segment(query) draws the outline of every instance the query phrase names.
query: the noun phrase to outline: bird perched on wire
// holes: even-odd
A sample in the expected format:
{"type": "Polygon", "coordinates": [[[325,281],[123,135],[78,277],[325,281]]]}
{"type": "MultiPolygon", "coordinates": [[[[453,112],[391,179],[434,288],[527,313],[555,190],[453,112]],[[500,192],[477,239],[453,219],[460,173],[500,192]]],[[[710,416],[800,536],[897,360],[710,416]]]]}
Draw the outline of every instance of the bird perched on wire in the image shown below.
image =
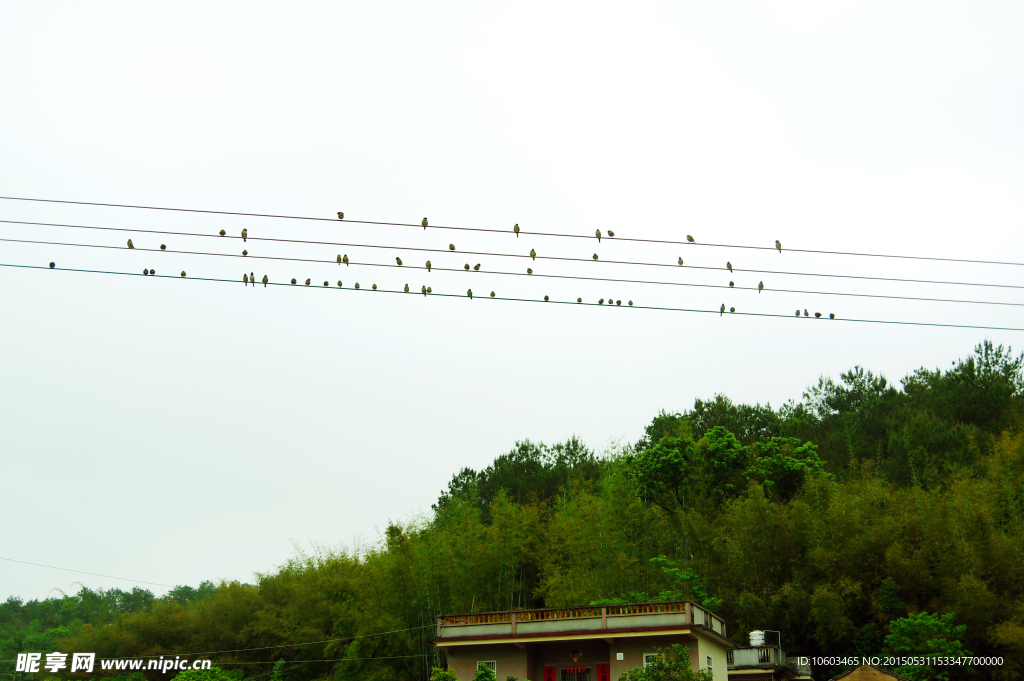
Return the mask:
{"type": "Polygon", "coordinates": [[[403,263],[400,257],[396,257],[396,261],[397,265],[402,266],[403,264],[403,263]]]}
{"type": "Polygon", "coordinates": [[[621,300],[616,300],[616,304],[617,306],[621,306],[621,300]]]}
{"type": "Polygon", "coordinates": [[[338,287],[342,287],[343,285],[342,281],[340,280],[338,280],[337,285],[338,287]]]}
{"type": "Polygon", "coordinates": [[[779,252],[781,255],[781,242],[778,240],[775,241],[775,246],[776,248],[779,252]]]}
{"type": "Polygon", "coordinates": [[[596,236],[600,244],[601,236],[601,230],[599,229],[597,229],[595,233],[596,236]]]}
{"type": "Polygon", "coordinates": [[[629,300],[628,303],[629,306],[633,306],[633,301],[631,300],[629,300]]]}
{"type": "Polygon", "coordinates": [[[244,243],[247,239],[247,229],[243,228],[241,234],[241,236],[243,237],[243,241],[244,243]]]}
{"type": "Polygon", "coordinates": [[[310,285],[311,281],[310,277],[305,280],[305,285],[308,286],[310,285]]]}
{"type": "Polygon", "coordinates": [[[723,313],[724,315],[725,307],[724,302],[720,308],[720,315],[721,317],[723,313]]]}
{"type": "Polygon", "coordinates": [[[726,266],[728,270],[732,273],[733,272],[733,268],[730,261],[729,263],[727,260],[726,266]]]}
{"type": "Polygon", "coordinates": [[[797,309],[795,315],[796,313],[796,317],[800,317],[800,311],[801,310],[797,309]]]}
{"type": "Polygon", "coordinates": [[[166,246],[165,244],[161,244],[160,249],[162,250],[166,250],[166,246]]]}
{"type": "Polygon", "coordinates": [[[329,281],[327,281],[325,280],[323,284],[325,288],[326,287],[329,287],[329,281]]]}
{"type": "Polygon", "coordinates": [[[134,249],[134,246],[131,239],[128,239],[127,242],[127,247],[130,249],[134,249]]]}
{"type": "Polygon", "coordinates": [[[431,261],[427,260],[429,261],[426,261],[426,268],[430,273],[431,269],[431,261]]]}
{"type": "Polygon", "coordinates": [[[684,260],[680,257],[678,259],[678,265],[681,266],[684,264],[684,260]]]}
{"type": "Polygon", "coordinates": [[[404,287],[404,292],[408,293],[410,289],[408,284],[406,283],[404,287]]]}
{"type": "Polygon", "coordinates": [[[730,307],[730,313],[734,313],[735,311],[735,307],[730,307]]]}
{"type": "Polygon", "coordinates": [[[421,288],[421,292],[424,296],[427,294],[427,290],[426,286],[422,286],[421,288]]]}
{"type": "Polygon", "coordinates": [[[593,258],[595,261],[599,259],[597,253],[594,253],[593,256],[593,258]]]}
{"type": "Polygon", "coordinates": [[[349,264],[349,260],[347,254],[342,257],[342,262],[348,266],[349,264]]]}
{"type": "Polygon", "coordinates": [[[247,250],[243,249],[242,254],[243,256],[247,256],[247,250]]]}
{"type": "Polygon", "coordinates": [[[809,317],[809,315],[807,309],[804,309],[804,317],[809,317]]]}
{"type": "Polygon", "coordinates": [[[495,292],[493,291],[490,292],[490,297],[493,298],[495,297],[495,292]]]}
{"type": "Polygon", "coordinates": [[[598,300],[599,305],[603,305],[604,301],[604,299],[602,298],[598,300]]]}
{"type": "Polygon", "coordinates": [[[339,211],[337,213],[339,221],[340,220],[344,220],[344,212],[339,211]]]}
{"type": "Polygon", "coordinates": [[[578,296],[577,303],[582,303],[582,299],[583,298],[579,297],[578,296]]]}
{"type": "Polygon", "coordinates": [[[155,275],[155,269],[151,268],[150,269],[150,275],[155,275]]]}
{"type": "Polygon", "coordinates": [[[516,223],[513,228],[514,234],[515,232],[517,239],[519,234],[520,230],[518,223],[516,223]]]}
{"type": "Polygon", "coordinates": [[[243,274],[243,281],[245,286],[248,286],[249,280],[248,275],[244,273],[243,274]]]}
{"type": "Polygon", "coordinates": [[[467,295],[471,300],[473,296],[472,290],[470,289],[469,289],[467,291],[467,295]]]}
{"type": "Polygon", "coordinates": [[[186,273],[183,269],[180,275],[182,278],[186,277],[186,273]]]}
{"type": "Polygon", "coordinates": [[[221,236],[225,236],[226,235],[226,231],[222,229],[219,231],[219,235],[221,236]]]}
{"type": "Polygon", "coordinates": [[[687,241],[691,243],[695,243],[695,242],[694,238],[690,235],[687,235],[687,241]]]}
{"type": "Polygon", "coordinates": [[[614,237],[615,235],[614,231],[610,230],[609,230],[607,234],[610,237],[614,237]]]}
{"type": "Polygon", "coordinates": [[[432,293],[432,287],[428,286],[427,287],[427,292],[428,294],[432,293]]]}
{"type": "Polygon", "coordinates": [[[268,278],[267,275],[264,275],[262,279],[262,284],[263,282],[265,289],[268,282],[268,278]]]}
{"type": "Polygon", "coordinates": [[[535,249],[531,249],[530,254],[531,258],[535,260],[536,256],[536,252],[535,249]]]}
{"type": "Polygon", "coordinates": [[[377,286],[376,284],[372,284],[372,290],[377,290],[377,286]]]}
{"type": "Polygon", "coordinates": [[[360,285],[357,281],[354,285],[355,290],[356,289],[360,289],[360,285]]]}
{"type": "Polygon", "coordinates": [[[51,262],[50,261],[49,266],[51,269],[55,268],[55,262],[51,262]]]}
{"type": "Polygon", "coordinates": [[[830,319],[835,319],[835,317],[834,313],[830,313],[829,316],[830,319]]]}
{"type": "Polygon", "coordinates": [[[145,268],[143,274],[145,275],[149,275],[149,271],[148,268],[145,268]]]}
{"type": "Polygon", "coordinates": [[[527,268],[527,274],[532,274],[533,272],[532,268],[527,268]]]}
{"type": "Polygon", "coordinates": [[[421,225],[422,225],[424,229],[428,226],[428,220],[425,216],[423,219],[422,217],[421,225]]]}
{"type": "Polygon", "coordinates": [[[822,316],[820,312],[817,312],[813,315],[817,318],[821,318],[821,316],[822,316]]]}
{"type": "Polygon", "coordinates": [[[468,263],[467,262],[464,266],[464,270],[469,271],[470,267],[468,263]]]}
{"type": "Polygon", "coordinates": [[[293,285],[295,285],[297,282],[298,281],[294,278],[292,278],[290,283],[293,285]]]}
{"type": "Polygon", "coordinates": [[[547,302],[549,301],[549,296],[547,295],[544,296],[544,301],[547,302]]]}
{"type": "Polygon", "coordinates": [[[734,287],[734,282],[732,281],[730,281],[729,284],[730,287],[734,287]]]}
{"type": "Polygon", "coordinates": [[[449,244],[449,250],[454,252],[455,248],[454,244],[449,244]]]}
{"type": "Polygon", "coordinates": [[[760,281],[758,285],[758,292],[760,293],[763,289],[764,288],[763,281],[760,281]]]}
{"type": "Polygon", "coordinates": [[[481,266],[480,262],[473,267],[474,271],[479,271],[481,266]]]}

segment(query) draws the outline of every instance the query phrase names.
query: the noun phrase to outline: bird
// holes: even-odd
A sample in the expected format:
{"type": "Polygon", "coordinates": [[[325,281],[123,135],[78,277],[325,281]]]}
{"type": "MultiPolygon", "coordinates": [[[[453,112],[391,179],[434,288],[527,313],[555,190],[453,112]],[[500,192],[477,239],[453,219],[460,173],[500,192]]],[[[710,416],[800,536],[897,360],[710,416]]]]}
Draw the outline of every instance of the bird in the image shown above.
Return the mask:
{"type": "Polygon", "coordinates": [[[830,313],[829,316],[830,319],[835,319],[835,317],[834,313],[830,313]]]}
{"type": "Polygon", "coordinates": [[[404,292],[408,293],[410,289],[408,284],[406,283],[404,287],[404,292]]]}
{"type": "Polygon", "coordinates": [[[678,259],[678,265],[681,266],[685,263],[684,262],[682,258],[680,256],[678,259]]]}
{"type": "Polygon", "coordinates": [[[621,300],[616,300],[616,305],[619,306],[621,305],[621,300]]]}
{"type": "Polygon", "coordinates": [[[182,278],[186,277],[186,273],[183,269],[180,275],[182,278]]]}
{"type": "Polygon", "coordinates": [[[614,237],[615,235],[614,231],[610,230],[609,230],[607,234],[610,237],[614,237]]]}
{"type": "Polygon", "coordinates": [[[720,308],[720,315],[721,317],[725,310],[725,306],[724,303],[723,303],[720,308]]]}
{"type": "Polygon", "coordinates": [[[339,220],[343,220],[344,218],[344,212],[340,211],[337,212],[338,218],[339,220]]]}
{"type": "Polygon", "coordinates": [[[246,287],[247,285],[248,287],[248,275],[244,273],[243,274],[243,281],[246,287]]]}
{"type": "Polygon", "coordinates": [[[131,239],[128,239],[127,242],[127,247],[130,249],[134,249],[134,246],[131,239]]]}
{"type": "Polygon", "coordinates": [[[336,262],[340,265],[342,262],[342,258],[341,254],[338,254],[336,258],[336,262]]]}
{"type": "Polygon", "coordinates": [[[348,266],[349,264],[349,260],[347,254],[342,257],[342,262],[348,266]]]}
{"type": "Polygon", "coordinates": [[[777,250],[781,253],[781,242],[778,240],[775,241],[775,246],[777,250]]]}
{"type": "Polygon", "coordinates": [[[544,296],[544,301],[547,302],[549,301],[549,296],[547,295],[544,296]]]}
{"type": "Polygon", "coordinates": [[[593,258],[595,261],[599,259],[597,253],[594,253],[593,256],[593,258]]]}
{"type": "Polygon", "coordinates": [[[338,287],[342,287],[343,285],[342,281],[340,280],[338,280],[337,285],[338,287]]]}
{"type": "Polygon", "coordinates": [[[425,229],[428,225],[428,219],[425,217],[424,217],[421,222],[421,224],[424,228],[425,229]]]}
{"type": "Polygon", "coordinates": [[[249,277],[250,281],[253,285],[255,288],[255,283],[256,281],[253,273],[251,272],[250,271],[249,277]]]}
{"type": "Polygon", "coordinates": [[[513,228],[514,234],[515,232],[517,239],[519,234],[520,230],[518,223],[516,223],[513,228]]]}
{"type": "Polygon", "coordinates": [[[480,262],[473,267],[474,271],[479,271],[481,266],[480,262]]]}
{"type": "Polygon", "coordinates": [[[165,244],[161,244],[160,249],[162,250],[166,250],[166,246],[165,244]]]}
{"type": "Polygon", "coordinates": [[[427,287],[427,294],[432,293],[432,287],[428,286],[427,287]]]}
{"type": "Polygon", "coordinates": [[[297,280],[294,278],[291,279],[291,284],[293,285],[297,283],[297,280]]]}
{"type": "Polygon", "coordinates": [[[579,297],[578,296],[577,303],[582,303],[582,299],[583,298],[579,297]]]}
{"type": "Polygon", "coordinates": [[[454,244],[449,244],[449,250],[454,252],[455,248],[454,244]]]}
{"type": "Polygon", "coordinates": [[[155,269],[150,268],[150,275],[155,275],[155,269]]]}
{"type": "Polygon", "coordinates": [[[221,236],[225,236],[226,235],[226,231],[222,229],[219,231],[219,235],[221,236]]]}
{"type": "Polygon", "coordinates": [[[536,252],[535,249],[531,249],[530,254],[531,258],[535,260],[536,256],[536,252]]]}
{"type": "Polygon", "coordinates": [[[262,283],[264,283],[264,284],[265,289],[268,282],[268,278],[267,275],[264,275],[262,279],[262,283]]]}
{"type": "Polygon", "coordinates": [[[469,264],[467,262],[464,266],[464,270],[468,271],[470,268],[469,264]]]}
{"type": "Polygon", "coordinates": [[[628,303],[629,306],[633,306],[633,301],[631,300],[629,300],[628,303]]]}
{"type": "Polygon", "coordinates": [[[596,236],[600,244],[601,237],[601,233],[600,229],[597,229],[595,233],[596,236]]]}
{"type": "Polygon", "coordinates": [[[241,236],[243,237],[243,241],[244,243],[247,239],[247,229],[243,228],[241,234],[241,236]]]}
{"type": "Polygon", "coordinates": [[[473,290],[469,289],[467,291],[468,298],[472,299],[473,295],[472,291],[473,290]]]}
{"type": "Polygon", "coordinates": [[[311,281],[310,277],[305,280],[305,285],[308,286],[310,285],[311,281]]]}
{"type": "Polygon", "coordinates": [[[800,311],[801,310],[797,309],[795,315],[796,313],[796,317],[800,317],[800,311]]]}
{"type": "Polygon", "coordinates": [[[730,287],[734,287],[734,282],[732,281],[730,281],[729,284],[730,287]]]}
{"type": "Polygon", "coordinates": [[[355,289],[359,289],[360,287],[359,283],[357,281],[354,286],[355,289]]]}
{"type": "Polygon", "coordinates": [[[426,268],[430,273],[431,269],[431,261],[427,260],[429,261],[426,261],[426,268]]]}
{"type": "Polygon", "coordinates": [[[427,286],[422,286],[421,289],[421,293],[425,296],[427,292],[426,287],[427,286]]]}
{"type": "Polygon", "coordinates": [[[813,315],[817,318],[821,318],[821,316],[822,316],[820,312],[817,312],[813,315]]]}
{"type": "Polygon", "coordinates": [[[758,289],[759,293],[764,289],[763,281],[760,281],[758,285],[758,289]]]}
{"type": "Polygon", "coordinates": [[[495,297],[495,292],[493,291],[490,292],[490,297],[493,298],[495,297]]]}
{"type": "Polygon", "coordinates": [[[55,262],[51,262],[50,261],[49,266],[51,269],[55,268],[55,262]]]}
{"type": "Polygon", "coordinates": [[[599,305],[603,305],[604,301],[604,299],[602,298],[598,300],[599,305]]]}
{"type": "Polygon", "coordinates": [[[377,290],[377,286],[376,284],[372,284],[372,290],[377,290]]]}
{"type": "Polygon", "coordinates": [[[807,310],[805,308],[804,310],[804,317],[808,317],[809,315],[807,310]]]}
{"type": "Polygon", "coordinates": [[[735,307],[730,307],[730,312],[733,313],[735,312],[735,307]]]}
{"type": "Polygon", "coordinates": [[[242,254],[243,256],[247,256],[247,250],[243,249],[242,254]]]}
{"type": "Polygon", "coordinates": [[[690,235],[687,235],[687,241],[691,243],[695,243],[695,242],[694,238],[690,235]]]}
{"type": "Polygon", "coordinates": [[[402,266],[403,264],[403,263],[400,257],[396,257],[396,261],[397,265],[402,266]]]}
{"type": "Polygon", "coordinates": [[[329,287],[329,281],[326,281],[325,279],[323,286],[324,284],[324,287],[329,287]]]}
{"type": "Polygon", "coordinates": [[[527,268],[527,274],[532,274],[533,272],[532,268],[527,268]]]}
{"type": "Polygon", "coordinates": [[[732,263],[727,261],[726,265],[727,269],[731,272],[733,272],[733,269],[731,264],[732,263]]]}

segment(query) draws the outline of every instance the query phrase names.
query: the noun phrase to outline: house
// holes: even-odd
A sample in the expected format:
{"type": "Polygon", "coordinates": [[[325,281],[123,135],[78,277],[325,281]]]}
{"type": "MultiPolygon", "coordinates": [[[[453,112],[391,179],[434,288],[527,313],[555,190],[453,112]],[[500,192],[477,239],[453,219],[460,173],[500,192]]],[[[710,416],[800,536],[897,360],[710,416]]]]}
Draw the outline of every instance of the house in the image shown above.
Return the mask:
{"type": "Polygon", "coordinates": [[[490,667],[502,681],[511,675],[523,681],[617,681],[624,670],[644,665],[660,649],[678,643],[688,649],[692,670],[710,669],[718,680],[728,676],[726,651],[735,646],[726,636],[725,621],[695,603],[684,601],[657,602],[444,615],[438,617],[435,644],[446,653],[448,664],[460,681],[473,680],[479,665],[490,667]]]}
{"type": "Polygon", "coordinates": [[[787,656],[781,645],[765,645],[765,631],[753,631],[750,635],[750,646],[727,649],[728,681],[810,681],[812,678],[809,664],[801,663],[799,658],[787,656]]]}

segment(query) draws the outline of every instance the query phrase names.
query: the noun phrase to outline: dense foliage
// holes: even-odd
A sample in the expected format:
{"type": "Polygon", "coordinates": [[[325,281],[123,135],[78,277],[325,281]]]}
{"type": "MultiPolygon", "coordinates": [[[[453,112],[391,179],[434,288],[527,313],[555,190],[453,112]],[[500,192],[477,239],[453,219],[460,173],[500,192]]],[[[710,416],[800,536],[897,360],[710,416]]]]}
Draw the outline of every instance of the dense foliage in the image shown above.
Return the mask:
{"type": "MultiPolygon", "coordinates": [[[[391,524],[374,549],[304,554],[250,584],[228,583],[156,598],[146,592],[89,592],[32,603],[11,600],[0,606],[0,659],[10,660],[18,650],[93,651],[104,657],[219,651],[216,663],[251,678],[298,681],[324,678],[425,681],[445,660],[431,644],[436,614],[680,596],[706,604],[727,619],[730,637],[745,644],[750,629],[779,630],[788,655],[874,655],[923,647],[1004,657],[1004,666],[977,668],[975,678],[1024,678],[1024,359],[987,342],[947,369],[919,369],[896,385],[858,366],[835,381],[821,378],[801,399],[778,408],[734,404],[724,396],[697,402],[691,412],[658,414],[637,443],[597,455],[576,438],[554,447],[523,441],[483,471],[462,469],[439,498],[431,517],[407,524],[391,524]]],[[[906,674],[927,679],[925,671],[909,669],[906,674]]]]}

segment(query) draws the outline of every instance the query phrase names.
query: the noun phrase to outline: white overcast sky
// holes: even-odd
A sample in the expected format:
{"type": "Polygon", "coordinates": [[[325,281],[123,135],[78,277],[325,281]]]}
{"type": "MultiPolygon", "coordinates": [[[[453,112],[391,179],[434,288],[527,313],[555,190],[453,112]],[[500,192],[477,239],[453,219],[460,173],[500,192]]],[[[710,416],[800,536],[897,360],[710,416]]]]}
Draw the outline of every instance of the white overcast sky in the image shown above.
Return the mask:
{"type": "MultiPolygon", "coordinates": [[[[332,217],[408,222],[585,234],[611,229],[622,236],[743,244],[1024,261],[1024,5],[1016,2],[474,2],[173,2],[0,2],[0,195],[332,217]]],[[[1024,327],[1022,308],[782,293],[773,288],[1021,302],[1018,290],[537,261],[537,272],[747,286],[765,280],[765,293],[333,265],[145,252],[143,247],[240,253],[238,240],[134,234],[135,251],[0,243],[0,263],[59,267],[239,279],[244,271],[322,284],[316,290],[0,267],[0,557],[168,584],[240,578],[278,566],[299,546],[371,544],[388,522],[423,515],[459,467],[482,467],[524,437],[551,443],[577,434],[598,451],[636,439],[659,409],[682,410],[716,394],[779,406],[819,378],[861,365],[897,379],[919,366],[947,366],[984,338],[1024,347],[1024,333],[629,310],[627,298],[638,304],[792,315],[797,308],[858,318],[1024,327]],[[477,300],[322,289],[337,280],[460,294],[473,287],[477,300]],[[622,298],[616,309],[481,300],[492,289],[504,297],[622,298]]],[[[699,265],[1023,285],[1024,268],[542,238],[0,201],[0,219],[231,234],[415,247],[590,257],[699,265]]],[[[43,598],[59,589],[131,587],[132,583],[0,561],[0,597],[43,598]]],[[[393,263],[394,251],[249,242],[250,254],[393,263]]],[[[123,246],[130,233],[0,224],[0,237],[123,246]]],[[[434,264],[522,271],[531,262],[440,253],[434,264]]],[[[408,266],[431,256],[399,250],[408,266]]]]}

